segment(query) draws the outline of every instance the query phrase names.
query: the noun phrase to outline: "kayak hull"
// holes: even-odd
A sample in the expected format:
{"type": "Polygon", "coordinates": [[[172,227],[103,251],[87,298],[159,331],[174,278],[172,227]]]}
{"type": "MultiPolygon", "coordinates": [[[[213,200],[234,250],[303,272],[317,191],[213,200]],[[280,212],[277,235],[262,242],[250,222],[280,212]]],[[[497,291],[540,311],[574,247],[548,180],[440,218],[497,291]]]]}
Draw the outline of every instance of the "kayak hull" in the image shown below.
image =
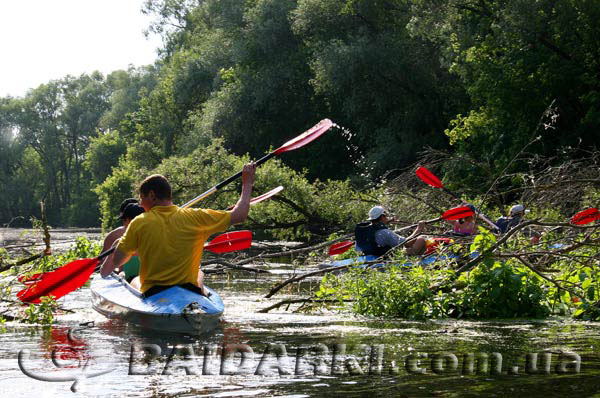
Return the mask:
{"type": "Polygon", "coordinates": [[[145,328],[163,331],[199,334],[205,333],[216,328],[219,324],[224,308],[223,302],[217,293],[205,286],[210,294],[208,298],[178,286],[171,287],[149,297],[145,298],[124,280],[113,274],[106,278],[98,276],[94,278],[91,285],[92,303],[94,309],[109,318],[116,318],[145,328]]]}
{"type": "MultiPolygon", "coordinates": [[[[390,264],[380,263],[366,264],[375,261],[379,258],[372,255],[358,257],[319,264],[319,268],[323,269],[342,266],[349,266],[349,268],[359,267],[357,268],[383,269],[390,266],[390,264]]],[[[397,266],[410,267],[415,265],[422,266],[428,266],[433,264],[437,261],[457,260],[461,256],[454,254],[444,254],[440,255],[434,254],[425,256],[415,262],[407,262],[400,264],[393,264],[393,266],[397,266]]],[[[471,259],[475,258],[480,254],[477,252],[472,252],[468,255],[471,259]]],[[[338,272],[343,272],[346,270],[341,270],[338,272]]]]}

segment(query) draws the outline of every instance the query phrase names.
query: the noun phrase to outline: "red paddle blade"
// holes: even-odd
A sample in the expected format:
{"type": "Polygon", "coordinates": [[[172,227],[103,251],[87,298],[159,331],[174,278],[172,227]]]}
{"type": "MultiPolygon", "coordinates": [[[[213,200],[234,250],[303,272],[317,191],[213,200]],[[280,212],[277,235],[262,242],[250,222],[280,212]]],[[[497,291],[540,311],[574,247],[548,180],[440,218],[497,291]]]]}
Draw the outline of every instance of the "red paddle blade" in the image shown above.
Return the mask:
{"type": "Polygon", "coordinates": [[[319,137],[333,126],[333,123],[328,119],[324,119],[310,129],[298,136],[282,145],[281,147],[274,151],[274,155],[278,155],[282,153],[300,148],[305,145],[313,141],[319,137]]]}
{"type": "Polygon", "coordinates": [[[578,213],[573,216],[570,220],[572,224],[579,225],[583,225],[594,221],[599,218],[600,218],[600,214],[597,208],[589,208],[578,213]]]}
{"type": "Polygon", "coordinates": [[[204,246],[204,249],[217,253],[223,253],[246,249],[250,247],[252,242],[252,233],[248,230],[243,231],[236,231],[220,235],[213,239],[211,242],[204,246]]]}
{"type": "Polygon", "coordinates": [[[474,216],[474,213],[472,209],[467,206],[462,206],[454,208],[448,210],[442,214],[441,218],[445,220],[456,220],[467,217],[474,216]]]}
{"type": "Polygon", "coordinates": [[[431,172],[426,168],[421,166],[422,167],[417,168],[416,173],[417,177],[427,184],[434,187],[439,188],[443,188],[443,185],[440,179],[431,172]]]}
{"type": "Polygon", "coordinates": [[[75,290],[84,285],[94,271],[99,262],[97,257],[92,259],[84,259],[76,260],[51,272],[45,273],[41,276],[40,280],[17,293],[17,297],[23,302],[40,303],[40,297],[52,295],[57,299],[75,290]]]}
{"type": "Polygon", "coordinates": [[[345,241],[337,243],[329,247],[328,253],[330,256],[343,253],[347,251],[354,246],[354,242],[352,241],[345,241]]]}
{"type": "Polygon", "coordinates": [[[279,186],[275,188],[268,192],[251,199],[250,204],[251,205],[253,205],[260,202],[270,198],[275,195],[282,191],[284,189],[283,186],[279,186]]]}

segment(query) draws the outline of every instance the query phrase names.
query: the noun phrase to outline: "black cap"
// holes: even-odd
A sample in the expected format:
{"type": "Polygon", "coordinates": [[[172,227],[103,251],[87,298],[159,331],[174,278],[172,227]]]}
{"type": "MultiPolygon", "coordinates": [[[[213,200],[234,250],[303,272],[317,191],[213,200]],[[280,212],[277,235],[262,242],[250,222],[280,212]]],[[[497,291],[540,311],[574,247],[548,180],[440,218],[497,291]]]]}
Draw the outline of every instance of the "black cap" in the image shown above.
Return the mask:
{"type": "Polygon", "coordinates": [[[138,204],[138,200],[134,198],[128,198],[123,201],[120,206],[118,219],[119,218],[123,218],[125,208],[130,204],[138,204]]]}
{"type": "Polygon", "coordinates": [[[119,218],[124,219],[133,219],[137,216],[145,212],[144,208],[139,205],[136,203],[131,203],[127,205],[122,213],[119,218]]]}

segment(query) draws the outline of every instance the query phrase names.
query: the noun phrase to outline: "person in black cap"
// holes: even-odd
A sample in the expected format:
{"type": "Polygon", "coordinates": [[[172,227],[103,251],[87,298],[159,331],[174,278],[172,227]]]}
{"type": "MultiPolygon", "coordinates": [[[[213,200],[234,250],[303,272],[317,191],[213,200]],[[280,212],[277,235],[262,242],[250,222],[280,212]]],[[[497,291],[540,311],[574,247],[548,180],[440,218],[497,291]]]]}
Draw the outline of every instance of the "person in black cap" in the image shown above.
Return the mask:
{"type": "Polygon", "coordinates": [[[124,218],[125,212],[125,208],[130,204],[138,204],[138,200],[134,198],[128,198],[123,201],[120,206],[118,219],[122,219],[123,225],[116,228],[109,232],[105,237],[103,246],[102,251],[103,252],[111,248],[114,242],[123,235],[126,229],[128,224],[131,220],[129,218],[126,225],[126,219],[124,218]]]}

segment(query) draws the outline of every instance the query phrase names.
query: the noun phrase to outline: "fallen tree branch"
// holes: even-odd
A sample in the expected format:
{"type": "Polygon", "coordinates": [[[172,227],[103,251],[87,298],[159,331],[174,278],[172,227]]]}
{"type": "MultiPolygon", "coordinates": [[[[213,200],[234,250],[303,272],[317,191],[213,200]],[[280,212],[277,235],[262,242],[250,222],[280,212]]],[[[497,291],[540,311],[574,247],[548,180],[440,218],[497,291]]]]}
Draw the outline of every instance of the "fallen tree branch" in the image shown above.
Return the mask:
{"type": "Polygon", "coordinates": [[[276,253],[272,253],[260,254],[256,256],[242,260],[237,264],[245,264],[249,263],[266,258],[269,258],[287,256],[317,250],[328,246],[332,244],[349,238],[355,234],[351,233],[335,239],[330,241],[324,242],[311,246],[303,248],[284,251],[276,253]]]}
{"type": "Polygon", "coordinates": [[[217,264],[221,265],[226,268],[234,269],[239,271],[243,271],[257,273],[264,273],[268,274],[271,272],[267,270],[250,267],[246,267],[236,264],[231,263],[221,259],[213,259],[215,260],[211,260],[210,264],[217,264]]]}
{"type": "Polygon", "coordinates": [[[289,284],[300,281],[309,277],[314,276],[325,274],[331,272],[342,270],[358,265],[384,264],[387,263],[380,260],[371,261],[360,263],[355,263],[333,267],[323,269],[302,274],[288,279],[272,288],[269,292],[264,298],[270,298],[281,289],[289,284]]]}
{"type": "MultiPolygon", "coordinates": [[[[485,258],[493,253],[509,239],[519,231],[524,228],[530,226],[541,226],[548,227],[557,226],[568,227],[583,230],[594,230],[598,228],[598,225],[586,226],[580,226],[567,223],[545,223],[535,219],[522,222],[510,230],[503,236],[492,246],[477,257],[472,259],[463,266],[456,270],[455,275],[456,277],[462,273],[470,270],[485,258]]],[[[566,248],[556,251],[556,253],[564,253],[584,245],[587,238],[584,241],[574,244],[566,248]]]]}
{"type": "MultiPolygon", "coordinates": [[[[259,310],[258,313],[268,313],[270,310],[278,308],[285,305],[298,304],[303,303],[301,304],[310,303],[339,303],[341,300],[337,300],[329,299],[330,300],[320,299],[307,298],[305,299],[289,299],[281,301],[263,309],[259,310]]],[[[354,300],[342,300],[342,302],[350,302],[354,300]]]]}
{"type": "Polygon", "coordinates": [[[553,284],[558,288],[564,290],[568,292],[573,296],[577,297],[584,302],[588,302],[585,298],[576,293],[572,290],[560,284],[556,281],[546,276],[542,273],[535,269],[536,268],[525,259],[521,256],[515,256],[520,262],[533,272],[535,273],[543,279],[553,284]]]}
{"type": "Polygon", "coordinates": [[[14,263],[10,263],[4,264],[0,267],[0,272],[3,272],[15,266],[18,266],[23,265],[45,256],[44,252],[43,252],[18,261],[14,263]]]}

